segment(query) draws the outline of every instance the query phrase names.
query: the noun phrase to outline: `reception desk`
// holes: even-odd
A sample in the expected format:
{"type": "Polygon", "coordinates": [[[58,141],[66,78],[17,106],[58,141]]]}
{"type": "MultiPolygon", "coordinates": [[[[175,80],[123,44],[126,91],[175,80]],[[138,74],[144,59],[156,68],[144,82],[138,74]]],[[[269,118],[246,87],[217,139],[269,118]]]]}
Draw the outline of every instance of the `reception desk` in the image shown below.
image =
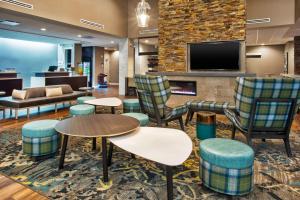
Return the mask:
{"type": "Polygon", "coordinates": [[[80,87],[87,87],[87,80],[88,82],[87,76],[46,76],[42,77],[31,77],[31,87],[40,87],[52,85],[69,84],[72,88],[73,90],[78,91],[80,87]]]}
{"type": "Polygon", "coordinates": [[[35,73],[35,77],[50,77],[65,76],[69,76],[69,72],[61,72],[57,71],[59,72],[37,72],[35,73]]]}
{"type": "Polygon", "coordinates": [[[23,87],[23,80],[20,78],[0,78],[0,91],[4,91],[6,93],[5,96],[10,96],[12,95],[12,91],[15,89],[21,90],[23,87]]]}
{"type": "Polygon", "coordinates": [[[0,78],[17,78],[17,74],[19,73],[15,72],[0,72],[0,78]]]}

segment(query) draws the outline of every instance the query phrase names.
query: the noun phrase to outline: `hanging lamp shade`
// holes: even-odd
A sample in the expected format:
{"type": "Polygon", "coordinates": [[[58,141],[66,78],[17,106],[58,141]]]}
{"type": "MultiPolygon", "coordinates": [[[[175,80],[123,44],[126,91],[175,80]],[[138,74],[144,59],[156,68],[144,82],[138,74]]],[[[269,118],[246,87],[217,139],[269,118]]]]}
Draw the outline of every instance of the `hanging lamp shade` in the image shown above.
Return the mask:
{"type": "Polygon", "coordinates": [[[149,3],[144,0],[141,0],[138,4],[136,10],[136,15],[139,28],[140,27],[148,27],[149,23],[150,17],[148,12],[151,8],[149,4],[149,3]]]}

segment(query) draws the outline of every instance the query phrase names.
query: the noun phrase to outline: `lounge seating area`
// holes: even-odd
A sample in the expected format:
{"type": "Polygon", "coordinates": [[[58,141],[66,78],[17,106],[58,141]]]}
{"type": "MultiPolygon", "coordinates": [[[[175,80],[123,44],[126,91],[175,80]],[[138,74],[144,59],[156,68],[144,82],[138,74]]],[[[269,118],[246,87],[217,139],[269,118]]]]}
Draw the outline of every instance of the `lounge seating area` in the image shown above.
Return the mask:
{"type": "Polygon", "coordinates": [[[210,1],[130,0],[105,0],[101,2],[90,0],[69,3],[56,0],[34,1],[20,0],[14,1],[1,1],[0,7],[0,199],[29,200],[51,199],[149,200],[248,199],[277,200],[286,199],[293,200],[300,199],[300,52],[300,0],[279,0],[275,2],[264,0],[214,0],[210,1]]]}

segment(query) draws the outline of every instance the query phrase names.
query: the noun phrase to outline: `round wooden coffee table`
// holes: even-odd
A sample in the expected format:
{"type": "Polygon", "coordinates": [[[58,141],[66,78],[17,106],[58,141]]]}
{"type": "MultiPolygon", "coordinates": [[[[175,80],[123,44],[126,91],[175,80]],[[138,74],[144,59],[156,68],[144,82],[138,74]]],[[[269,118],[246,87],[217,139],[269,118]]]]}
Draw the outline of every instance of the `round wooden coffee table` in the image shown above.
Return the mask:
{"type": "Polygon", "coordinates": [[[61,155],[59,165],[59,169],[63,169],[64,163],[65,154],[67,146],[69,136],[82,137],[92,138],[101,137],[102,139],[102,151],[103,173],[103,181],[108,182],[107,152],[107,137],[120,136],[131,132],[137,129],[140,125],[139,121],[131,117],[121,115],[107,114],[97,114],[99,115],[78,116],[66,119],[59,122],[55,127],[56,131],[64,135],[63,144],[61,151],[61,155]]]}

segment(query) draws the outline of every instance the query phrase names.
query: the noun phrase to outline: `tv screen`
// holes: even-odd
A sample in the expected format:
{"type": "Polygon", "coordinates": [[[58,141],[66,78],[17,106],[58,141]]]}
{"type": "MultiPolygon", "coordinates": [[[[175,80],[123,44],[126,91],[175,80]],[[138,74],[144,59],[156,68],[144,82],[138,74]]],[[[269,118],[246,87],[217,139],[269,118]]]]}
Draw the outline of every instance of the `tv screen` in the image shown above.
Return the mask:
{"type": "Polygon", "coordinates": [[[189,44],[190,64],[190,69],[193,70],[238,70],[239,68],[240,43],[237,41],[232,41],[228,42],[210,42],[195,44],[189,44]]]}

